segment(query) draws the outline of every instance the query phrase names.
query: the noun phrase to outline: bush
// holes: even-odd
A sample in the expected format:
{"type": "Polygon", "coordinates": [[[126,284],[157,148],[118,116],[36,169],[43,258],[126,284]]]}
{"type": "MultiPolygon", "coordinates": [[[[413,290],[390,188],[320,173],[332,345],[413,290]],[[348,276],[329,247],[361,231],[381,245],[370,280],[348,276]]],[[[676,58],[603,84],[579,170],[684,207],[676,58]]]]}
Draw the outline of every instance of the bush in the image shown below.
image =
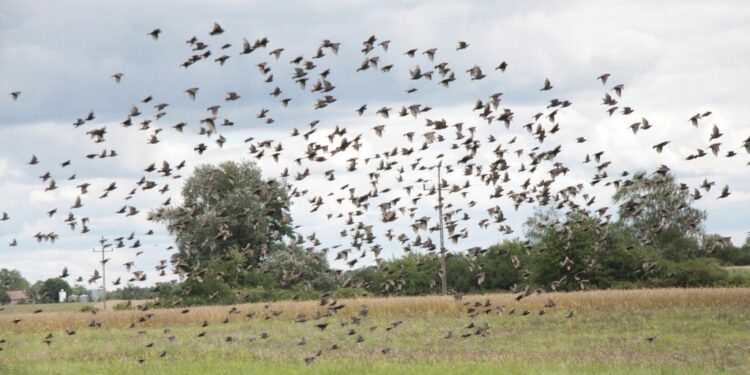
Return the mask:
{"type": "Polygon", "coordinates": [[[128,302],[124,302],[116,304],[113,306],[113,310],[118,311],[132,310],[134,308],[131,301],[126,301],[128,302]]]}
{"type": "Polygon", "coordinates": [[[81,312],[90,312],[95,313],[99,311],[99,309],[91,305],[84,305],[86,306],[82,306],[79,310],[81,312]]]}
{"type": "Polygon", "coordinates": [[[154,298],[154,294],[150,288],[144,287],[139,287],[131,285],[127,285],[121,289],[119,289],[114,291],[108,292],[108,298],[111,299],[133,300],[146,299],[154,298]]]}
{"type": "Polygon", "coordinates": [[[349,299],[367,297],[371,295],[367,290],[360,288],[340,288],[332,293],[333,298],[340,299],[349,299]]]}
{"type": "Polygon", "coordinates": [[[247,288],[239,290],[238,293],[242,302],[249,302],[253,303],[262,302],[271,302],[287,300],[298,300],[302,301],[319,299],[321,294],[318,291],[300,286],[288,289],[272,288],[267,289],[261,286],[253,288],[247,288]]]}
{"type": "Polygon", "coordinates": [[[666,273],[662,279],[656,281],[658,286],[669,287],[701,287],[725,285],[729,283],[729,277],[728,272],[720,267],[717,260],[710,258],[697,258],[679,262],[666,262],[666,273]]]}
{"type": "Polygon", "coordinates": [[[718,259],[725,265],[735,265],[739,266],[746,265],[750,265],[750,249],[743,247],[728,246],[724,247],[721,247],[712,254],[711,257],[718,259]]]}

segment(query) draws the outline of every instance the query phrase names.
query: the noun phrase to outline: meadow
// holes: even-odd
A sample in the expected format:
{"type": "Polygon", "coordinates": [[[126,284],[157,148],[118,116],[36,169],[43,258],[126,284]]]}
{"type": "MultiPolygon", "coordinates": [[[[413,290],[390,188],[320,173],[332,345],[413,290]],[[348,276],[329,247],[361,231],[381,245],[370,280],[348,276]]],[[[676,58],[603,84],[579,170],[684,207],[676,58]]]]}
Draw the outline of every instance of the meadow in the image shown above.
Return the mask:
{"type": "Polygon", "coordinates": [[[204,307],[117,311],[80,312],[81,304],[5,306],[0,315],[0,374],[235,374],[239,373],[324,374],[529,374],[534,373],[557,374],[597,373],[616,374],[750,374],[750,288],[715,288],[600,291],[534,294],[517,302],[512,294],[471,295],[458,302],[452,297],[403,297],[339,300],[344,306],[333,316],[311,319],[316,311],[325,311],[318,301],[204,307]],[[328,322],[326,329],[315,327],[328,322]]]}

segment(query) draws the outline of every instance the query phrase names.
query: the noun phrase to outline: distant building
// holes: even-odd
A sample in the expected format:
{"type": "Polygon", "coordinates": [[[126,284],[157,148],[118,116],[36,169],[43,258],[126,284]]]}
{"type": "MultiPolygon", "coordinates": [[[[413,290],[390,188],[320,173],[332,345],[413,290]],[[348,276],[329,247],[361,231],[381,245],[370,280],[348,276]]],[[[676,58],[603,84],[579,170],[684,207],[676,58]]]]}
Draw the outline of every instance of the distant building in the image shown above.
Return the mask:
{"type": "Polygon", "coordinates": [[[31,300],[26,294],[24,291],[7,291],[7,295],[8,295],[10,300],[9,304],[12,305],[27,303],[31,303],[31,300]]]}
{"type": "Polygon", "coordinates": [[[67,293],[66,292],[64,289],[60,289],[59,293],[59,297],[58,301],[61,303],[66,302],[67,293]]]}

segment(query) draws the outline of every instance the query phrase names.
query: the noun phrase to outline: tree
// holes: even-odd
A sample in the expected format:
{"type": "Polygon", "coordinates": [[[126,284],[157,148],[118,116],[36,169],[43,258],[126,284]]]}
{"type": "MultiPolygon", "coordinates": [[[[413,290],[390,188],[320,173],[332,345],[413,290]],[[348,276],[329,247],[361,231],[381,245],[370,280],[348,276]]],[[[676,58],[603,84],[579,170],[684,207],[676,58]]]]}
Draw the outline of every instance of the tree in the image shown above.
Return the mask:
{"type": "Polygon", "coordinates": [[[26,291],[30,286],[29,282],[24,278],[18,270],[9,270],[3,267],[0,271],[0,289],[11,290],[19,290],[26,291]]]}
{"type": "Polygon", "coordinates": [[[135,300],[142,299],[149,299],[154,297],[155,293],[153,293],[152,288],[135,286],[131,284],[129,284],[119,289],[112,291],[108,292],[108,298],[111,299],[135,300]]]}
{"type": "Polygon", "coordinates": [[[89,294],[89,290],[85,287],[79,284],[72,287],[72,294],[80,296],[80,295],[89,294]]]}
{"type": "Polygon", "coordinates": [[[498,244],[491,246],[485,254],[480,257],[479,261],[482,265],[482,269],[485,273],[485,280],[481,287],[491,290],[508,289],[522,282],[524,273],[527,269],[528,257],[523,248],[523,244],[518,240],[510,241],[506,240],[498,244]]]}
{"type": "Polygon", "coordinates": [[[628,226],[644,245],[653,245],[665,257],[669,259],[678,260],[696,256],[699,249],[698,240],[703,235],[703,223],[706,218],[706,212],[690,206],[695,199],[686,185],[677,183],[673,175],[669,173],[655,173],[647,177],[644,172],[639,172],[631,179],[621,185],[613,197],[614,201],[619,204],[619,220],[628,226]]]}
{"type": "Polygon", "coordinates": [[[338,286],[338,279],[332,274],[324,253],[310,253],[296,246],[291,246],[287,249],[282,251],[275,251],[264,261],[260,268],[262,272],[268,275],[283,288],[288,288],[294,285],[304,284],[316,290],[325,291],[332,291],[338,286]]]}
{"type": "Polygon", "coordinates": [[[71,295],[72,290],[69,284],[64,280],[60,278],[50,278],[43,282],[39,291],[39,297],[42,302],[59,302],[59,292],[61,289],[65,291],[67,295],[71,295]]]}
{"type": "Polygon", "coordinates": [[[39,301],[41,298],[41,289],[44,283],[43,281],[39,280],[36,281],[36,282],[29,287],[29,291],[28,296],[34,300],[35,301],[39,301]]]}
{"type": "Polygon", "coordinates": [[[273,249],[273,245],[281,243],[284,238],[291,237],[294,233],[288,212],[290,201],[285,183],[273,179],[263,180],[260,169],[253,163],[245,161],[239,163],[228,160],[218,166],[203,165],[196,168],[192,176],[188,178],[182,190],[183,203],[176,207],[159,208],[148,215],[150,220],[166,223],[168,229],[176,238],[177,252],[173,260],[184,272],[189,272],[208,260],[224,256],[233,248],[243,251],[245,266],[257,265],[273,249]]]}
{"type": "Polygon", "coordinates": [[[590,282],[589,274],[597,267],[597,263],[594,259],[595,253],[601,252],[602,248],[601,238],[605,229],[599,225],[595,219],[585,216],[580,212],[571,211],[564,216],[559,212],[551,209],[544,211],[539,211],[526,221],[526,233],[533,248],[529,268],[533,283],[544,288],[555,290],[570,290],[585,288],[585,282],[590,282]]]}
{"type": "Polygon", "coordinates": [[[736,247],[724,237],[718,234],[707,234],[702,237],[701,245],[702,251],[707,257],[711,257],[717,259],[724,265],[750,265],[750,250],[747,246],[743,247],[736,247]]]}
{"type": "Polygon", "coordinates": [[[10,302],[10,298],[6,291],[5,290],[0,288],[0,305],[9,303],[10,302]]]}
{"type": "Polygon", "coordinates": [[[643,246],[627,227],[621,222],[609,222],[583,211],[571,211],[564,215],[553,209],[545,211],[539,211],[526,222],[527,236],[532,249],[526,257],[518,257],[522,263],[529,263],[530,280],[534,286],[556,290],[570,290],[588,287],[608,288],[620,284],[638,284],[655,277],[662,268],[661,259],[652,246],[643,246]]]}

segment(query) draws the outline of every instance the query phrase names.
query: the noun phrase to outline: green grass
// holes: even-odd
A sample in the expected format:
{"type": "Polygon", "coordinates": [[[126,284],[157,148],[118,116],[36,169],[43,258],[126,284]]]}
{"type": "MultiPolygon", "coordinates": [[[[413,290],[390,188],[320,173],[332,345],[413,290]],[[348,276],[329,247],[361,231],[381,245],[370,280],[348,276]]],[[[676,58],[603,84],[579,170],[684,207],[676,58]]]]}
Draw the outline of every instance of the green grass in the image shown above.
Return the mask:
{"type": "MultiPolygon", "coordinates": [[[[461,338],[471,319],[458,310],[434,311],[375,307],[372,301],[370,315],[359,325],[351,324],[350,313],[297,324],[284,316],[267,320],[257,317],[251,320],[235,314],[229,324],[221,324],[229,307],[215,307],[217,313],[205,329],[196,324],[141,323],[132,329],[114,322],[108,327],[106,315],[97,317],[104,323],[102,328],[78,328],[76,335],[68,336],[62,331],[54,331],[51,346],[42,342],[49,331],[39,329],[29,322],[16,325],[0,325],[0,338],[8,341],[0,346],[0,374],[287,374],[580,374],[687,374],[750,373],[750,304],[736,300],[697,306],[618,303],[616,297],[601,297],[613,300],[604,308],[575,308],[574,318],[566,319],[567,307],[560,304],[540,317],[538,302],[520,306],[514,314],[482,314],[473,320],[475,325],[490,324],[489,336],[461,338]],[[306,365],[303,359],[320,350],[324,352],[312,365],[306,365]],[[363,336],[365,342],[355,343],[355,337],[347,334],[351,328],[363,336]],[[322,321],[331,323],[323,333],[313,326],[322,321]],[[404,321],[402,325],[388,331],[387,327],[396,320],[404,321]],[[453,331],[454,339],[443,339],[446,331],[453,331]],[[533,314],[522,316],[517,313],[526,308],[533,314]],[[302,336],[306,339],[306,346],[296,345],[302,336]],[[339,350],[328,350],[333,343],[339,344],[339,350]],[[208,333],[202,339],[195,336],[204,330],[208,333]],[[266,340],[259,337],[262,331],[270,335],[266,340]],[[173,335],[177,338],[172,343],[166,338],[173,335]],[[382,348],[390,348],[390,353],[382,354],[382,348]],[[163,351],[168,352],[162,359],[158,355],[163,351]],[[657,337],[652,343],[646,337],[657,337]],[[235,340],[227,343],[227,335],[235,340]]],[[[183,315],[176,311],[152,310],[156,314],[169,313],[183,315]]],[[[484,301],[484,297],[466,297],[465,301],[484,301]]],[[[95,315],[79,313],[88,320],[95,315]]],[[[250,309],[239,306],[244,313],[250,309]]],[[[392,305],[403,305],[399,300],[392,305]]]]}

